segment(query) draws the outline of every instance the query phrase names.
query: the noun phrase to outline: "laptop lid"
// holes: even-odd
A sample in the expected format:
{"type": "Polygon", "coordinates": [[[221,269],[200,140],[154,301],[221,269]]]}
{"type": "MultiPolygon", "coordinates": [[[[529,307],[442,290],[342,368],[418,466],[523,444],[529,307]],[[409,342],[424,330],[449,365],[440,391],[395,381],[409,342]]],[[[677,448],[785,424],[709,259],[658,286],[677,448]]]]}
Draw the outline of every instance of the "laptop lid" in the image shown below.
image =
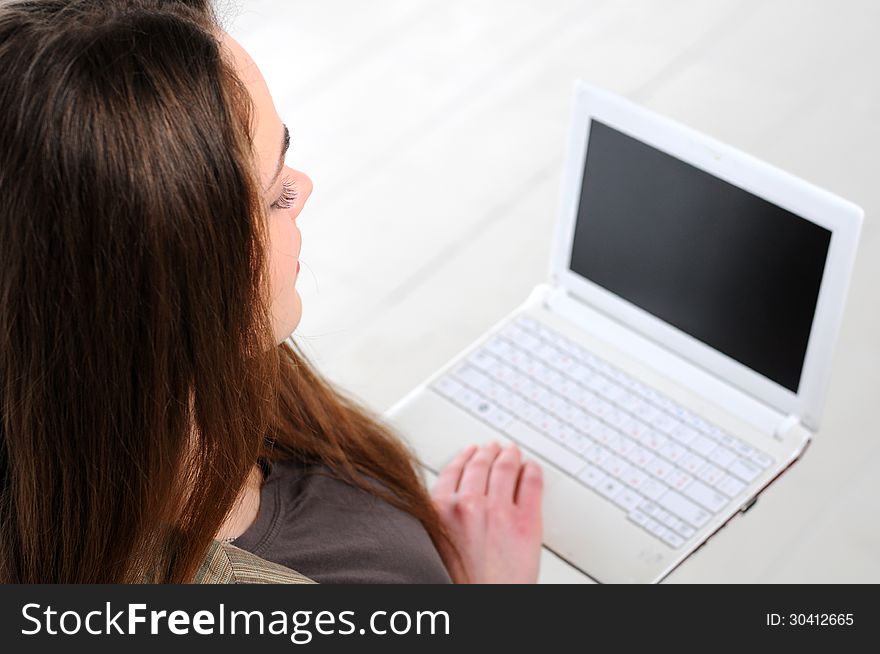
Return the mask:
{"type": "Polygon", "coordinates": [[[863,215],[861,208],[739,151],[616,96],[579,82],[575,89],[573,111],[551,267],[551,277],[572,294],[783,413],[796,415],[807,428],[818,429],[834,344],[840,324],[863,215]]]}

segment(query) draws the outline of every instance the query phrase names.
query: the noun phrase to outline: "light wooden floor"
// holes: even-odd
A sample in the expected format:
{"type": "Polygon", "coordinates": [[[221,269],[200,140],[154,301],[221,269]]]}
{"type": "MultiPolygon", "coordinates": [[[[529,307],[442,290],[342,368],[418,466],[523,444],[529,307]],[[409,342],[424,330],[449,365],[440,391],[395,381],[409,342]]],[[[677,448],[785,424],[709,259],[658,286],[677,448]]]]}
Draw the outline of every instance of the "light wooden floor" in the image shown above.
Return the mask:
{"type": "MultiPolygon", "coordinates": [[[[880,314],[877,286],[880,275],[880,75],[880,3],[872,0],[243,0],[223,2],[228,28],[258,60],[294,138],[288,163],[311,174],[316,191],[298,221],[304,238],[300,289],[305,313],[296,337],[325,373],[381,412],[520,302],[545,275],[555,213],[571,87],[578,76],[618,92],[855,201],[867,211],[860,250],[835,360],[823,426],[806,456],[741,519],[737,519],[670,576],[669,582],[880,582],[880,432],[875,415],[880,397],[880,314]]],[[[547,556],[542,581],[577,580],[560,561],[547,556]]]]}

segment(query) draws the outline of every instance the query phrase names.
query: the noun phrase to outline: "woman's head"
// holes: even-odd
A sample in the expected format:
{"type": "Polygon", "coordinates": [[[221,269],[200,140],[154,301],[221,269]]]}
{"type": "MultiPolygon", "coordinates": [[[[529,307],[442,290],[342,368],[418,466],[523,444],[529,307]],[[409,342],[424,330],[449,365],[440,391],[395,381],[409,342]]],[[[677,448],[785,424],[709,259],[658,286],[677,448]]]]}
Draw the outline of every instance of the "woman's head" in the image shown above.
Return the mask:
{"type": "Polygon", "coordinates": [[[218,28],[207,0],[19,0],[0,4],[0,581],[185,581],[192,576],[258,457],[298,456],[324,462],[343,477],[418,517],[436,543],[447,538],[406,450],[377,417],[323,380],[293,345],[280,344],[299,323],[301,306],[294,287],[301,239],[294,221],[312,188],[307,176],[282,166],[285,132],[259,71],[240,46],[218,28]],[[366,481],[367,476],[383,481],[387,493],[366,481]]]}
{"type": "MultiPolygon", "coordinates": [[[[249,90],[262,88],[252,71],[240,78],[244,56],[223,46],[205,3],[142,0],[9,2],[0,9],[0,375],[6,479],[15,492],[7,495],[2,517],[22,523],[80,514],[86,524],[32,525],[62,530],[64,547],[113,548],[127,537],[157,544],[162,540],[155,517],[199,531],[210,523],[194,511],[209,496],[222,505],[242,474],[245,455],[253,461],[269,421],[274,346],[295,328],[299,307],[283,274],[291,268],[283,256],[297,255],[298,237],[285,244],[270,243],[273,236],[296,236],[292,209],[269,209],[261,167],[264,158],[278,159],[278,127],[261,108],[271,101],[249,90]],[[271,132],[277,137],[274,154],[260,152],[271,132]],[[208,474],[211,467],[228,479],[208,474]],[[273,294],[283,311],[273,309],[273,294]]],[[[25,542],[6,544],[25,554],[17,562],[23,575],[46,541],[22,531],[25,542]]]]}

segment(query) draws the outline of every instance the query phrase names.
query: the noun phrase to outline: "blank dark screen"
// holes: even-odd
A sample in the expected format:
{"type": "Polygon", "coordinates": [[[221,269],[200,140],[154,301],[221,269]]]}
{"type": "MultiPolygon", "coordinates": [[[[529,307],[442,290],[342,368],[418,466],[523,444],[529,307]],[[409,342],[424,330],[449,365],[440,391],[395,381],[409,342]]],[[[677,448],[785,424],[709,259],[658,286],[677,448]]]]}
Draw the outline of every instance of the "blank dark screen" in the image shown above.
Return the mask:
{"type": "Polygon", "coordinates": [[[796,393],[798,388],[832,232],[593,119],[591,127],[570,265],[573,271],[796,393]]]}

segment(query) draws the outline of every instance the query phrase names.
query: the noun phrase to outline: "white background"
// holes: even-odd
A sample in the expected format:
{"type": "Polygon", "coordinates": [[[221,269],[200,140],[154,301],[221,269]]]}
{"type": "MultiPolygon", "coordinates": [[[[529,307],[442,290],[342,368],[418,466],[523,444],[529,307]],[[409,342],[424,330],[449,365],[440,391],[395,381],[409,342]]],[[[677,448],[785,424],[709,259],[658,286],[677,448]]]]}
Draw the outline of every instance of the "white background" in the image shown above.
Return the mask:
{"type": "Polygon", "coordinates": [[[557,203],[571,88],[578,77],[628,97],[856,202],[867,211],[860,248],[835,360],[822,428],[804,459],[769,489],[748,514],[732,522],[667,579],[671,582],[880,582],[880,446],[876,416],[880,401],[880,152],[880,3],[873,0],[240,0],[220,3],[221,17],[262,68],[293,141],[288,163],[309,173],[316,189],[298,222],[304,238],[300,282],[305,315],[295,337],[324,373],[381,412],[525,298],[530,289],[545,278],[557,203]]]}

